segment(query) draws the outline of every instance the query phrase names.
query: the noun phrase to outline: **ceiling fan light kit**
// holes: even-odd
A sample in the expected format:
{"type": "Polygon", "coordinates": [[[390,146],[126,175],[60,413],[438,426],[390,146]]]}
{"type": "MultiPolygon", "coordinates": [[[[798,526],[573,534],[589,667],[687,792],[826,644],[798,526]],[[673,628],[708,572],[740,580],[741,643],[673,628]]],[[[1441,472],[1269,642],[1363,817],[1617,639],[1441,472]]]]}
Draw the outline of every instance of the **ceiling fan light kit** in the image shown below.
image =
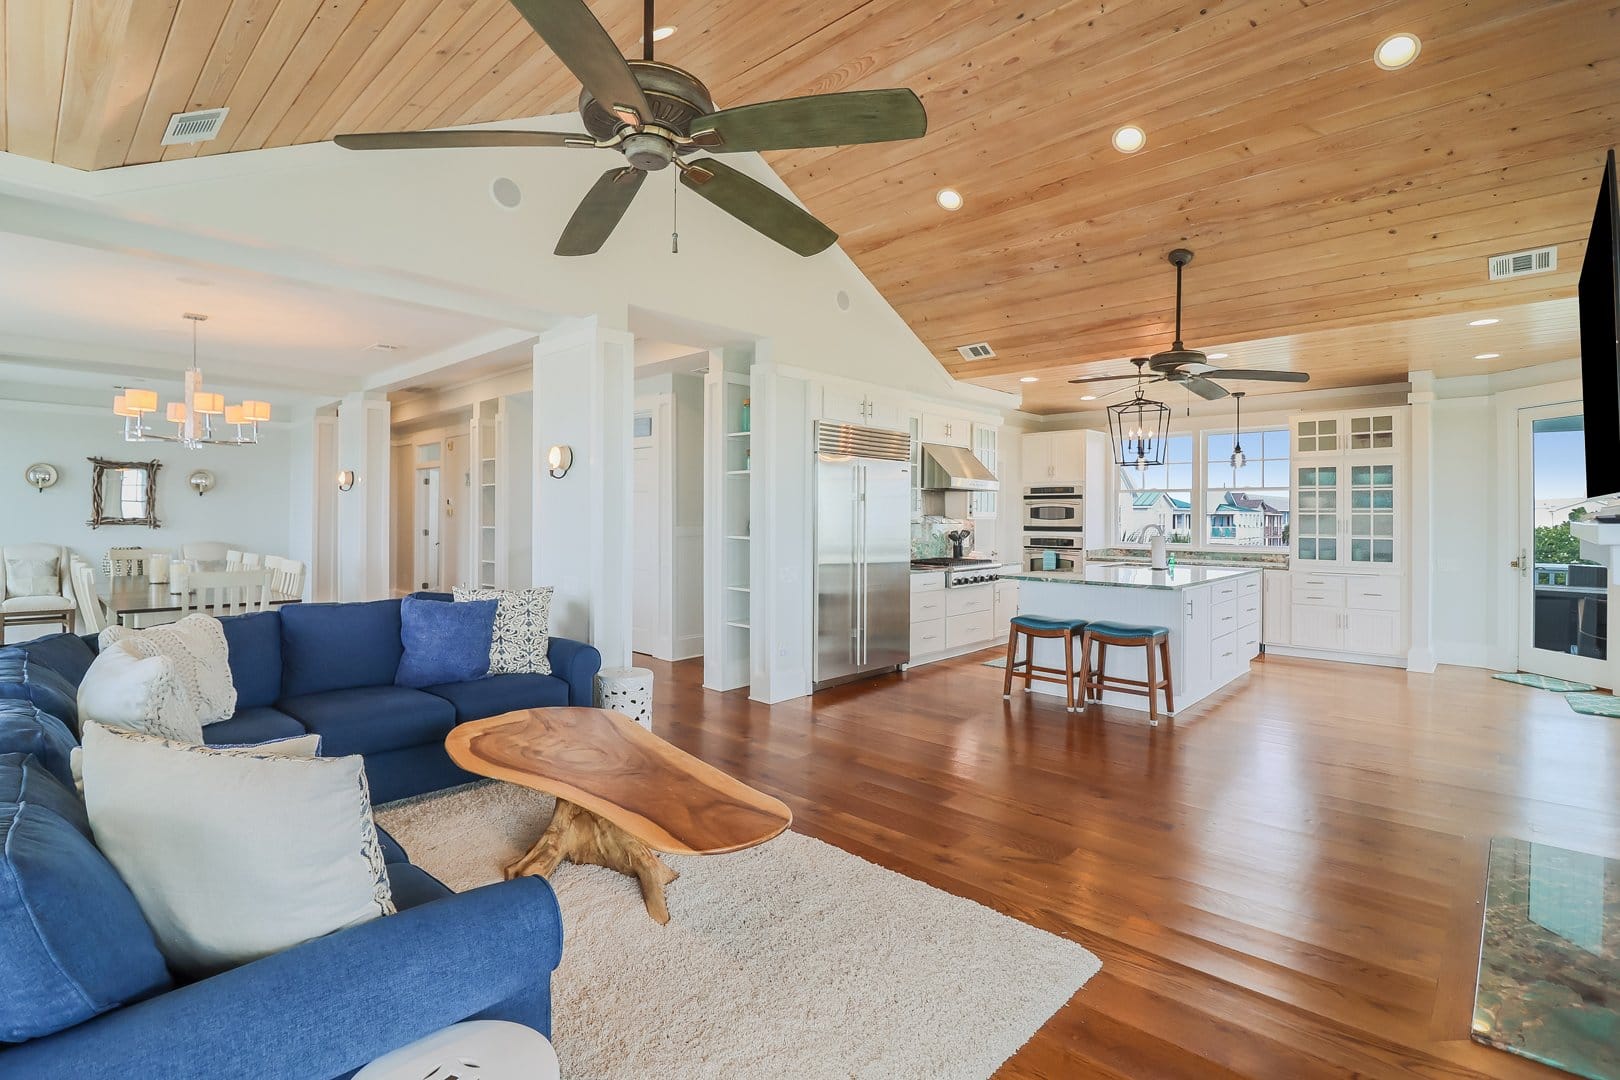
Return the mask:
{"type": "Polygon", "coordinates": [[[653,60],[653,44],[674,29],[656,27],[652,0],[644,3],[643,58],[627,60],[583,0],[510,0],[513,6],[582,85],[578,108],[586,133],[483,130],[362,133],[336,136],[336,145],[353,150],[506,146],[618,150],[629,164],[603,174],[576,209],[554,251],[560,257],[596,254],[620,223],[648,173],[676,166],[680,185],[800,256],[816,255],[837,241],[837,234],[792,201],[711,156],[690,163],[683,159],[702,151],[714,154],[827,147],[921,138],[927,130],[926,111],[911,89],[864,90],[779,100],[717,110],[706,86],[691,72],[653,60]]]}

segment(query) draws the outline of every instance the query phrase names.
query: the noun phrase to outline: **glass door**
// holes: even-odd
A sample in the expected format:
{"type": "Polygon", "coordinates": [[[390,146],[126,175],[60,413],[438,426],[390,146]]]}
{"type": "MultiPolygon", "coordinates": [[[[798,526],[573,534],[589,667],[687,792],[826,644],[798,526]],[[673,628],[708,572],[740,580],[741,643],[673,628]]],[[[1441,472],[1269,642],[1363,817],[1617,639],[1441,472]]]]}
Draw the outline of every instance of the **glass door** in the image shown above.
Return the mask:
{"type": "Polygon", "coordinates": [[[1519,416],[1520,464],[1519,501],[1520,531],[1518,556],[1510,564],[1520,577],[1518,666],[1521,670],[1603,686],[1608,682],[1606,658],[1608,573],[1606,567],[1581,558],[1579,542],[1570,534],[1570,524],[1585,515],[1584,423],[1579,402],[1520,410],[1519,416]]]}
{"type": "Polygon", "coordinates": [[[1339,466],[1303,466],[1297,468],[1297,507],[1293,515],[1295,528],[1294,549],[1295,557],[1304,562],[1336,562],[1339,558],[1338,544],[1339,524],[1338,488],[1339,466]]]}

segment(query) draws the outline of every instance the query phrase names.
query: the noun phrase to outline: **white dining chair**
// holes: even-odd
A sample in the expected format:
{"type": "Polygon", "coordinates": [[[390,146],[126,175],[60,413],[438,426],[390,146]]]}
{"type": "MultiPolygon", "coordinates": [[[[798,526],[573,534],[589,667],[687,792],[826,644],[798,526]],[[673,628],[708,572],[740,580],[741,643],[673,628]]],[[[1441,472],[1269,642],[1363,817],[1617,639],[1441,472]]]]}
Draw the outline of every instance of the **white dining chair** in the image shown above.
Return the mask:
{"type": "Polygon", "coordinates": [[[204,613],[219,617],[266,611],[269,606],[271,572],[262,568],[257,570],[193,572],[188,579],[189,591],[181,596],[181,614],[204,613]]]}
{"type": "Polygon", "coordinates": [[[65,632],[73,632],[76,614],[68,551],[65,547],[49,544],[19,544],[0,547],[0,645],[3,641],[7,625],[37,625],[60,624],[65,632]]]}
{"type": "Polygon", "coordinates": [[[272,571],[272,591],[278,594],[298,597],[302,597],[305,568],[301,561],[274,556],[265,556],[265,566],[272,571]]]}
{"type": "Polygon", "coordinates": [[[262,569],[264,565],[262,554],[247,552],[243,552],[241,556],[241,568],[245,570],[250,569],[262,569]]]}
{"type": "Polygon", "coordinates": [[[71,559],[71,572],[73,587],[79,615],[79,633],[98,633],[109,625],[111,620],[97,590],[94,567],[76,556],[71,559]]]}
{"type": "Polygon", "coordinates": [[[210,569],[228,568],[227,563],[229,550],[228,545],[222,542],[195,542],[181,544],[181,553],[183,558],[194,560],[200,564],[208,564],[210,569]]]}
{"type": "Polygon", "coordinates": [[[231,571],[242,570],[242,566],[243,552],[232,549],[228,549],[225,558],[225,569],[231,571]]]}

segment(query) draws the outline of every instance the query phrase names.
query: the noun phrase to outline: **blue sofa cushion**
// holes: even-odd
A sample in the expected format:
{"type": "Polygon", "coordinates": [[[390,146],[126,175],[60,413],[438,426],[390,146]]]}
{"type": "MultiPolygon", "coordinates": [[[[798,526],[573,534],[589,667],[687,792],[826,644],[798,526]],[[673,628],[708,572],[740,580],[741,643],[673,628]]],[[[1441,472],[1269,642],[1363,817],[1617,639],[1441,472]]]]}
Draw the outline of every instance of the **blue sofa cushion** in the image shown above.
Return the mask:
{"type": "Polygon", "coordinates": [[[29,756],[0,755],[0,1041],[21,1042],[75,1026],[96,1015],[170,988],[171,981],[150,929],[126,885],[77,824],[51,809],[74,797],[42,766],[29,756]]]}
{"type": "Polygon", "coordinates": [[[488,673],[491,643],[497,600],[472,601],[458,604],[406,597],[401,602],[401,633],[403,653],[394,681],[397,685],[418,688],[444,683],[463,682],[484,678],[488,673]]]}
{"type": "Polygon", "coordinates": [[[453,895],[451,890],[419,867],[407,862],[396,862],[386,865],[392,895],[397,909],[402,912],[429,902],[453,895]]]}
{"type": "Polygon", "coordinates": [[[374,753],[441,742],[455,724],[455,709],[444,699],[415,689],[385,685],[331,691],[284,699],[277,707],[297,720],[306,730],[322,736],[321,754],[330,757],[374,753]]]}
{"type": "Polygon", "coordinates": [[[400,602],[396,599],[359,603],[303,603],[286,605],[279,613],[282,635],[282,699],[299,698],[332,690],[392,686],[402,656],[400,602]]]}
{"type": "Polygon", "coordinates": [[[249,708],[239,708],[235,714],[226,720],[207,725],[203,729],[204,743],[210,745],[247,745],[300,736],[307,734],[304,726],[291,716],[275,708],[262,706],[249,708]]]}
{"type": "Polygon", "coordinates": [[[0,754],[31,754],[69,789],[73,787],[71,753],[76,744],[72,734],[59,719],[41,710],[30,701],[15,699],[0,700],[0,754]]]}
{"type": "Polygon", "coordinates": [[[402,863],[408,863],[408,857],[402,846],[380,826],[376,826],[376,831],[385,864],[402,863]]]}
{"type": "Polygon", "coordinates": [[[96,655],[96,651],[81,637],[66,633],[59,633],[45,636],[21,643],[18,647],[25,651],[32,660],[56,672],[75,687],[80,683],[96,655]]]}
{"type": "Polygon", "coordinates": [[[63,721],[75,735],[79,729],[76,699],[77,693],[76,685],[61,674],[37,661],[19,645],[0,649],[0,698],[21,699],[30,701],[41,709],[63,721]]]}
{"type": "Polygon", "coordinates": [[[443,698],[454,706],[456,723],[485,718],[516,710],[554,706],[565,706],[570,704],[568,683],[556,676],[528,674],[505,674],[471,682],[461,682],[427,687],[425,692],[443,698]]]}
{"type": "Polygon", "coordinates": [[[282,664],[281,628],[279,612],[267,611],[227,617],[220,620],[228,647],[228,663],[238,696],[238,710],[271,705],[281,696],[282,664]]]}

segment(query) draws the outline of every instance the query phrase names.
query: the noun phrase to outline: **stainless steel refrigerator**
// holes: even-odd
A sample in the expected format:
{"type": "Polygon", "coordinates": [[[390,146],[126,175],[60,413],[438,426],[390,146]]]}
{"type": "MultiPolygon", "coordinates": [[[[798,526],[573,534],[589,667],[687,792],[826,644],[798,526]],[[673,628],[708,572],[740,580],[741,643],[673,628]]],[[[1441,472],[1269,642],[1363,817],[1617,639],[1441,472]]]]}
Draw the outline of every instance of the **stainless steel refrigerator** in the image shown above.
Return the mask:
{"type": "Polygon", "coordinates": [[[822,421],[815,424],[815,657],[813,683],[816,689],[890,670],[910,662],[910,540],[911,476],[909,435],[903,433],[822,421]]]}

